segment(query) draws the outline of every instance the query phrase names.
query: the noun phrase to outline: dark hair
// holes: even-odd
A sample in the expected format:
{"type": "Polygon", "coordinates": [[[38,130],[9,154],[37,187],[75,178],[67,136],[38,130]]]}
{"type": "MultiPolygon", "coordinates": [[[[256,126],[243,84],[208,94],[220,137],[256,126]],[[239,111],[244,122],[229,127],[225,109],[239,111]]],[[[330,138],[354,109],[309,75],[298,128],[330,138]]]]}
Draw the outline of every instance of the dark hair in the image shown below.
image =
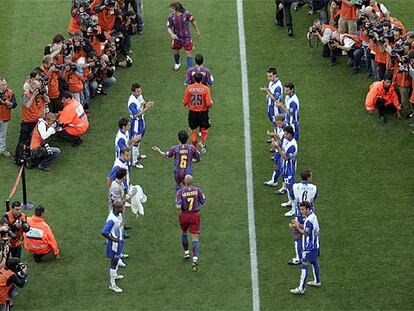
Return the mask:
{"type": "Polygon", "coordinates": [[[141,85],[137,82],[136,82],[132,84],[131,87],[131,91],[134,92],[135,90],[136,89],[141,87],[141,85]]]}
{"type": "Polygon", "coordinates": [[[408,58],[411,59],[413,59],[414,57],[414,50],[411,50],[408,54],[408,58]]]}
{"type": "Polygon", "coordinates": [[[273,75],[277,75],[277,69],[273,67],[269,67],[267,70],[267,73],[272,73],[273,75]]]}
{"type": "Polygon", "coordinates": [[[288,125],[290,126],[285,127],[284,130],[286,132],[292,135],[294,135],[294,131],[292,126],[288,125]]]}
{"type": "Polygon", "coordinates": [[[174,2],[170,4],[169,7],[170,8],[175,9],[173,10],[178,11],[182,13],[186,12],[185,11],[185,8],[183,6],[180,2],[174,2]]]}
{"type": "Polygon", "coordinates": [[[116,179],[122,179],[126,176],[127,172],[127,170],[123,168],[121,168],[117,171],[116,175],[116,179]]]}
{"type": "Polygon", "coordinates": [[[19,207],[22,205],[20,201],[14,201],[11,206],[12,208],[19,207]]]}
{"type": "Polygon", "coordinates": [[[194,77],[195,82],[200,83],[202,79],[202,75],[201,73],[197,71],[194,75],[193,77],[194,77]]]}
{"type": "Polygon", "coordinates": [[[284,85],[285,87],[290,89],[293,90],[294,90],[294,84],[291,82],[289,82],[284,85]]]}
{"type": "Polygon", "coordinates": [[[16,257],[15,257],[9,257],[6,262],[5,267],[10,270],[14,272],[16,270],[18,263],[19,265],[20,259],[16,257]]]}
{"type": "Polygon", "coordinates": [[[66,91],[63,91],[62,94],[62,98],[67,98],[72,99],[73,97],[74,96],[70,93],[66,91]]]}
{"type": "Polygon", "coordinates": [[[29,77],[33,79],[34,78],[38,75],[40,75],[40,73],[38,69],[38,67],[34,69],[33,69],[31,73],[30,72],[29,77]]]}
{"type": "Polygon", "coordinates": [[[53,37],[52,42],[52,43],[56,43],[63,42],[65,40],[62,34],[57,34],[53,37]]]}
{"type": "Polygon", "coordinates": [[[131,152],[131,148],[127,147],[126,147],[121,150],[121,154],[125,154],[127,152],[131,152]]]}
{"type": "Polygon", "coordinates": [[[45,211],[44,207],[40,206],[39,206],[35,208],[35,216],[39,217],[43,215],[45,211]]]}
{"type": "Polygon", "coordinates": [[[385,72],[384,79],[385,80],[387,80],[392,81],[393,79],[393,72],[388,70],[385,72]]]}
{"type": "Polygon", "coordinates": [[[306,170],[302,172],[301,175],[302,180],[308,180],[310,176],[311,177],[312,176],[312,172],[310,170],[306,170]]]}
{"type": "Polygon", "coordinates": [[[178,134],[178,138],[181,143],[184,144],[186,143],[188,139],[188,135],[186,131],[182,130],[183,131],[179,131],[178,134]]]}
{"type": "Polygon", "coordinates": [[[200,54],[196,54],[194,60],[195,58],[195,63],[200,66],[203,64],[204,59],[202,55],[200,54]]]}
{"type": "Polygon", "coordinates": [[[123,117],[118,121],[118,125],[121,130],[124,126],[125,126],[130,122],[128,118],[123,117]]]}
{"type": "Polygon", "coordinates": [[[299,206],[302,206],[306,208],[307,209],[311,209],[311,206],[309,202],[308,201],[304,201],[300,203],[299,206]]]}

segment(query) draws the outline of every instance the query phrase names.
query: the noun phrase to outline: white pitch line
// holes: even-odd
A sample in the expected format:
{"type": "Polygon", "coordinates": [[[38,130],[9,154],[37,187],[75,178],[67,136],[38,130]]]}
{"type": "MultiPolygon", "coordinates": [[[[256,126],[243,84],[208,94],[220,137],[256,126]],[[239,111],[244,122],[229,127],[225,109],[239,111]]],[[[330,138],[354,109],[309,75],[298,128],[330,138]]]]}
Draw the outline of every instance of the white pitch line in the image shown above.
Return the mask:
{"type": "Polygon", "coordinates": [[[244,27],[243,4],[243,0],[237,0],[237,9],[240,55],[242,82],[243,112],[244,120],[245,153],[246,183],[249,233],[249,241],[250,253],[251,271],[253,310],[260,311],[259,281],[258,276],[256,242],[255,215],[254,208],[253,185],[252,157],[251,150],[250,114],[249,109],[249,96],[248,77],[246,53],[245,32],[244,27]]]}

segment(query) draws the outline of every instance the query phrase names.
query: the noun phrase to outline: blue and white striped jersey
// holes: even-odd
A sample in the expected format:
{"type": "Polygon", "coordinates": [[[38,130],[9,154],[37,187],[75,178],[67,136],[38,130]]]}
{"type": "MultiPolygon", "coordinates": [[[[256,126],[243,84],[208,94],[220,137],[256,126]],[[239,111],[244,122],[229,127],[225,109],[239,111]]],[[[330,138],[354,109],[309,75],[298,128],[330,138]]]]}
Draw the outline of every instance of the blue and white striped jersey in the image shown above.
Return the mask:
{"type": "Polygon", "coordinates": [[[299,111],[300,113],[299,104],[299,100],[296,94],[292,93],[291,95],[286,95],[285,100],[285,104],[288,111],[286,112],[285,113],[285,120],[290,124],[295,124],[299,123],[299,111]]]}
{"type": "Polygon", "coordinates": [[[123,183],[123,186],[125,193],[128,193],[130,182],[129,174],[131,168],[130,163],[123,160],[121,159],[123,158],[116,158],[114,162],[113,167],[111,171],[108,175],[108,176],[113,182],[116,178],[116,175],[119,170],[119,169],[123,168],[126,169],[127,172],[126,179],[123,183]]]}
{"type": "MultiPolygon", "coordinates": [[[[122,244],[123,236],[124,236],[123,231],[124,222],[123,221],[122,213],[117,213],[113,211],[112,210],[109,214],[105,225],[101,232],[102,233],[108,234],[115,238],[119,239],[122,244]]],[[[109,239],[107,239],[107,250],[112,250],[113,252],[117,252],[118,250],[118,243],[120,242],[115,242],[109,239]]]]}
{"type": "Polygon", "coordinates": [[[121,129],[119,129],[115,138],[115,159],[119,158],[121,154],[121,152],[124,148],[128,147],[129,138],[129,134],[128,131],[123,132],[121,129]]]}
{"type": "Polygon", "coordinates": [[[296,170],[296,160],[298,148],[296,140],[293,137],[291,140],[285,139],[283,140],[282,145],[282,149],[285,153],[287,158],[287,160],[283,160],[283,171],[282,169],[283,176],[295,176],[296,170]]]}
{"type": "MultiPolygon", "coordinates": [[[[271,81],[268,83],[268,87],[273,96],[280,102],[282,101],[283,95],[283,87],[282,83],[279,79],[275,79],[277,80],[271,81]]],[[[275,104],[271,98],[269,97],[271,96],[266,95],[266,102],[268,106],[268,111],[270,108],[270,106],[274,105],[275,109],[276,108],[275,104]]],[[[279,107],[277,111],[278,113],[279,114],[283,114],[283,112],[279,107]]]]}
{"type": "Polygon", "coordinates": [[[310,211],[308,215],[306,217],[304,223],[304,234],[302,238],[302,242],[303,250],[306,251],[314,251],[319,249],[319,233],[320,229],[317,217],[314,212],[310,211]]]}
{"type": "Polygon", "coordinates": [[[316,185],[309,183],[306,181],[302,181],[293,185],[293,190],[295,202],[295,214],[297,217],[301,217],[299,206],[300,203],[306,201],[310,203],[312,208],[312,212],[314,209],[314,201],[316,200],[317,196],[317,189],[316,185]]]}

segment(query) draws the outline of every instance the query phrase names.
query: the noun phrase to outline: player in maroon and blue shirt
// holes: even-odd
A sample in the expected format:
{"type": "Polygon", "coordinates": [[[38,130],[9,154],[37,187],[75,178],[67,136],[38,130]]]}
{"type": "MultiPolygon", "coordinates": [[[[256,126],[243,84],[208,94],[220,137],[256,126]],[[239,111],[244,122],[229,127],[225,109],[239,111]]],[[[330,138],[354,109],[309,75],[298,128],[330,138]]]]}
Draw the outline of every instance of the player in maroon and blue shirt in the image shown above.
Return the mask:
{"type": "Polygon", "coordinates": [[[200,221],[200,217],[199,212],[202,206],[206,204],[206,199],[203,191],[199,188],[193,185],[193,179],[191,175],[186,175],[184,181],[184,187],[177,191],[176,198],[176,208],[179,213],[179,221],[182,232],[182,236],[181,238],[184,251],[184,259],[190,259],[189,244],[187,236],[187,231],[189,231],[191,235],[193,248],[192,250],[193,254],[192,269],[195,273],[198,269],[199,247],[200,221]]]}
{"type": "Polygon", "coordinates": [[[195,60],[196,66],[192,67],[187,70],[184,84],[187,85],[196,83],[194,76],[197,72],[201,73],[202,77],[201,84],[211,87],[214,83],[214,79],[209,69],[208,68],[203,66],[204,59],[202,55],[200,54],[196,54],[195,56],[195,60]]]}
{"type": "Polygon", "coordinates": [[[158,152],[161,156],[166,158],[170,158],[174,157],[174,175],[176,183],[176,190],[179,190],[184,182],[184,177],[187,175],[192,175],[192,166],[193,160],[200,161],[201,156],[200,153],[195,146],[186,144],[188,139],[188,135],[186,131],[181,131],[178,133],[178,137],[180,144],[172,147],[166,152],[161,151],[159,147],[155,146],[152,149],[158,152]]]}
{"type": "Polygon", "coordinates": [[[174,70],[178,71],[181,65],[180,62],[180,49],[183,47],[187,56],[187,69],[192,67],[192,53],[193,47],[190,27],[190,23],[194,26],[197,36],[200,36],[200,31],[196,22],[192,14],[186,10],[180,2],[172,2],[169,6],[172,12],[168,17],[167,28],[168,26],[168,31],[173,41],[171,46],[174,51],[174,57],[175,63],[174,70]]]}

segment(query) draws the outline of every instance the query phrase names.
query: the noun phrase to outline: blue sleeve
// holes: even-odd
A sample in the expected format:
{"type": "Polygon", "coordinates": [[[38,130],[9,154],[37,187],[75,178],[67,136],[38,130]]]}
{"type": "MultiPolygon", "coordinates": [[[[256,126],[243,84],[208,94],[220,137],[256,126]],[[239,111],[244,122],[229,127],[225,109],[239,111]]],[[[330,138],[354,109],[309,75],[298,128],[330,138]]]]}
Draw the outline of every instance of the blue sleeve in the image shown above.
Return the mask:
{"type": "Polygon", "coordinates": [[[178,206],[182,206],[182,195],[180,194],[183,194],[179,191],[178,193],[177,191],[176,200],[176,205],[178,206]]]}
{"type": "Polygon", "coordinates": [[[113,226],[114,226],[114,222],[115,221],[111,220],[107,222],[101,231],[102,234],[110,234],[113,226]]]}
{"type": "Polygon", "coordinates": [[[314,201],[316,200],[318,196],[318,192],[317,191],[315,192],[314,201]]]}
{"type": "Polygon", "coordinates": [[[118,147],[120,151],[121,151],[127,147],[127,145],[125,139],[119,139],[118,142],[118,147]]]}
{"type": "Polygon", "coordinates": [[[273,96],[279,101],[283,100],[282,99],[282,95],[281,97],[282,92],[281,87],[277,86],[279,87],[276,87],[273,93],[273,96]]]}
{"type": "Polygon", "coordinates": [[[113,167],[113,168],[108,175],[108,179],[109,177],[113,182],[116,178],[116,175],[120,168],[119,166],[117,166],[113,167]]]}
{"type": "Polygon", "coordinates": [[[296,150],[295,146],[291,145],[293,146],[291,146],[287,149],[285,153],[288,158],[292,158],[296,157],[296,150]]]}
{"type": "Polygon", "coordinates": [[[129,104],[128,107],[129,111],[131,115],[135,115],[140,112],[140,111],[137,106],[136,103],[133,102],[129,104]]]}
{"type": "Polygon", "coordinates": [[[298,106],[296,102],[291,102],[290,105],[289,113],[292,114],[298,110],[298,106]]]}
{"type": "Polygon", "coordinates": [[[305,235],[309,235],[310,231],[311,233],[313,229],[313,225],[311,221],[307,221],[306,223],[305,221],[304,228],[305,235]]]}

